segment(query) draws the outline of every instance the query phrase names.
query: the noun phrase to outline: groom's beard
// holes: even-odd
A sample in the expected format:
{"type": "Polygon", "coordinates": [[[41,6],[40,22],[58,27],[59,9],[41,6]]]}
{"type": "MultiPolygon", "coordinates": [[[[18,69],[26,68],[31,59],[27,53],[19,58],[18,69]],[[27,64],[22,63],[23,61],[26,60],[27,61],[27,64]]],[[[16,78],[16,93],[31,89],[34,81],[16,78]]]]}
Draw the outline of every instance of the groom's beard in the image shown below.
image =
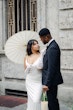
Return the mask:
{"type": "Polygon", "coordinates": [[[44,41],[44,46],[46,44],[44,41]]]}
{"type": "Polygon", "coordinates": [[[45,40],[43,43],[44,45],[48,43],[49,42],[45,42],[45,40]]]}

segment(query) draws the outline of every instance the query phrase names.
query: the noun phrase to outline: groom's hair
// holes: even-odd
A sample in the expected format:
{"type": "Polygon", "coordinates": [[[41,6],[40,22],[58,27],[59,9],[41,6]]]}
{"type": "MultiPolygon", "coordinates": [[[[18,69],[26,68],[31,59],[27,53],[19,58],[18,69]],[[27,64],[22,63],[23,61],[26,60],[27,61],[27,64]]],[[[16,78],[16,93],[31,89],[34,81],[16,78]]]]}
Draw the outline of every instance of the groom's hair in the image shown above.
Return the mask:
{"type": "Polygon", "coordinates": [[[51,35],[49,29],[45,28],[44,28],[40,30],[39,33],[40,36],[47,36],[48,34],[51,35]]]}

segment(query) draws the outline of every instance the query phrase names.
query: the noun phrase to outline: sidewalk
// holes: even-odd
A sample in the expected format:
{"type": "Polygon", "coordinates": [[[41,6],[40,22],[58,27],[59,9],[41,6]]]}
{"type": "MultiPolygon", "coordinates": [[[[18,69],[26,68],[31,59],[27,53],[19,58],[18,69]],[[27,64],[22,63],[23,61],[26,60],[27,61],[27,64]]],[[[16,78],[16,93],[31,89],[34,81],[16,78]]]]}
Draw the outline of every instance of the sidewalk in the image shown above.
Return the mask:
{"type": "MultiPolygon", "coordinates": [[[[17,106],[11,108],[7,107],[1,107],[0,105],[0,110],[26,110],[26,108],[27,104],[25,103],[26,104],[21,104],[17,106]]],[[[66,106],[68,105],[63,104],[60,102],[60,110],[73,110],[70,108],[66,106]]],[[[17,99],[21,102],[21,100],[25,100],[22,98],[23,99],[20,98],[17,99]]],[[[9,96],[8,97],[9,99],[9,96]]],[[[16,97],[15,96],[15,98],[16,98],[16,97]]],[[[1,99],[0,98],[0,100],[1,100],[1,99]]],[[[7,101],[7,103],[8,103],[8,102],[7,101]]],[[[9,101],[9,103],[10,103],[10,102],[9,101]]],[[[14,102],[13,101],[13,103],[14,103],[14,102]]],[[[30,110],[31,110],[31,109],[30,108],[30,110]]]]}
{"type": "MultiPolygon", "coordinates": [[[[11,108],[4,107],[0,107],[0,110],[26,110],[26,104],[22,104],[22,105],[11,108]]],[[[60,110],[71,110],[73,109],[69,108],[65,105],[61,104],[60,106],[60,110]]],[[[31,109],[30,108],[30,110],[31,110],[31,109]]]]}

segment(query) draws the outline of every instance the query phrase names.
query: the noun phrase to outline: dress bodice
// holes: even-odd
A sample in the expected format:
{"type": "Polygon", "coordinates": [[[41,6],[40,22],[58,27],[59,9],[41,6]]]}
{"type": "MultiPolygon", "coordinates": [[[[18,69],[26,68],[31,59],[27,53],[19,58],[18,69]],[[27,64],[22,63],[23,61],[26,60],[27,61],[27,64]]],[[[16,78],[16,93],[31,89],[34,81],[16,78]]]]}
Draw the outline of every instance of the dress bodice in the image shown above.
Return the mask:
{"type": "Polygon", "coordinates": [[[26,58],[26,64],[27,68],[25,70],[26,75],[27,73],[27,78],[31,80],[40,81],[42,79],[42,75],[43,61],[43,54],[42,52],[40,56],[33,64],[29,64],[26,58]]]}
{"type": "Polygon", "coordinates": [[[26,64],[27,68],[31,68],[29,67],[33,68],[34,68],[34,67],[38,69],[42,69],[43,67],[43,58],[41,54],[40,56],[33,64],[29,64],[26,58],[26,64]]]}

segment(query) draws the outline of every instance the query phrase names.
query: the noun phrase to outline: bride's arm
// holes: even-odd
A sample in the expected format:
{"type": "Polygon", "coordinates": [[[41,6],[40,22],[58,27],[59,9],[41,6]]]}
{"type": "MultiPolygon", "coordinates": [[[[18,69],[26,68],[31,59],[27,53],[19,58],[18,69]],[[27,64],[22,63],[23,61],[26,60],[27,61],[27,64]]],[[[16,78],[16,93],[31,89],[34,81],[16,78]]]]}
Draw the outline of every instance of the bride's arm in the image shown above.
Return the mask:
{"type": "Polygon", "coordinates": [[[26,67],[26,55],[24,58],[24,67],[26,70],[27,65],[26,67]]]}

